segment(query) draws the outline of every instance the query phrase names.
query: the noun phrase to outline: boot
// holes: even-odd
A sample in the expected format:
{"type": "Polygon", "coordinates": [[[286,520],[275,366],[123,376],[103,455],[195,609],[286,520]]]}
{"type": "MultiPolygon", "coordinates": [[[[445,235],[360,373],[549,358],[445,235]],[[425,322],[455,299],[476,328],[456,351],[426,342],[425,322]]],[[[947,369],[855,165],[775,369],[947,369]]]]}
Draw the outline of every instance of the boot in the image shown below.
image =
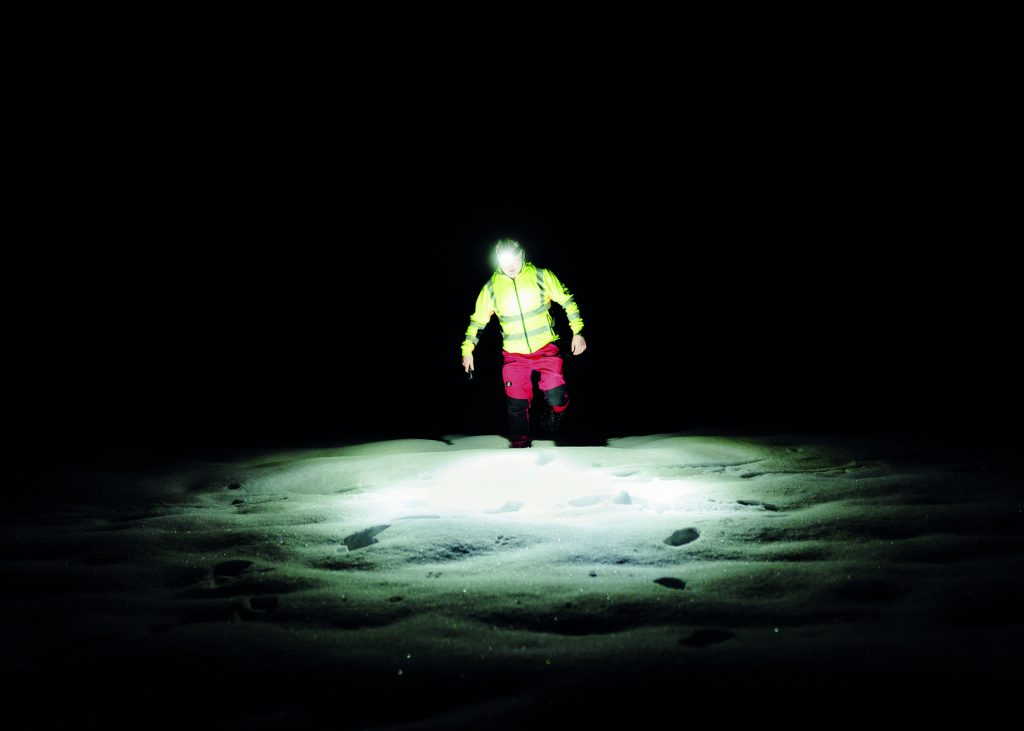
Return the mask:
{"type": "Polygon", "coordinates": [[[563,430],[565,417],[567,409],[556,411],[552,408],[549,408],[545,416],[545,427],[548,434],[552,436],[556,436],[563,430]]]}
{"type": "Polygon", "coordinates": [[[530,400],[524,399],[507,398],[507,403],[509,440],[511,448],[523,448],[529,446],[529,433],[530,429],[529,418],[529,412],[530,400]]]}

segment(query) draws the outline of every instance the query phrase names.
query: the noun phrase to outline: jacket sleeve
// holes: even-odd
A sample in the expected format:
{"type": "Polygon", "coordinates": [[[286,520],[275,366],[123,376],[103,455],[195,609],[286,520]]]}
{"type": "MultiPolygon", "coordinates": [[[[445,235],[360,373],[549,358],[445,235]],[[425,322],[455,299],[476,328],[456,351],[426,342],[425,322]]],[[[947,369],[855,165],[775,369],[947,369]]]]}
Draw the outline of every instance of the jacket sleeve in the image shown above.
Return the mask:
{"type": "Polygon", "coordinates": [[[571,331],[575,335],[583,331],[584,323],[579,308],[574,299],[573,295],[550,269],[544,269],[544,288],[553,301],[560,305],[565,310],[571,331]]]}
{"type": "Polygon", "coordinates": [[[471,354],[478,342],[478,334],[487,324],[493,314],[491,298],[488,288],[485,284],[477,298],[474,311],[470,317],[470,322],[465,334],[465,338],[461,347],[462,357],[471,354]]]}

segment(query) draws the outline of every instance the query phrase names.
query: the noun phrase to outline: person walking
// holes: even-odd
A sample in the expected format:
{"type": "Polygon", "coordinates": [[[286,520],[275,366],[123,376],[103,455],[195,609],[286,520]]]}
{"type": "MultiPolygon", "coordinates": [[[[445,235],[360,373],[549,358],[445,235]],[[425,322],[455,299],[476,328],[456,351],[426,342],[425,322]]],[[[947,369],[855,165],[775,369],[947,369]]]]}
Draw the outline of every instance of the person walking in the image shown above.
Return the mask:
{"type": "Polygon", "coordinates": [[[498,267],[481,289],[461,346],[462,364],[467,374],[475,369],[473,353],[479,340],[478,335],[493,315],[497,315],[502,329],[503,368],[502,373],[507,401],[509,441],[512,448],[530,447],[529,411],[533,395],[532,372],[540,372],[539,386],[550,409],[547,413],[547,431],[553,435],[558,432],[569,402],[555,323],[549,311],[553,301],[564,309],[572,333],[571,352],[576,357],[588,348],[582,333],[584,324],[579,308],[570,292],[551,270],[537,267],[525,259],[525,253],[518,240],[502,239],[495,244],[498,267]]]}

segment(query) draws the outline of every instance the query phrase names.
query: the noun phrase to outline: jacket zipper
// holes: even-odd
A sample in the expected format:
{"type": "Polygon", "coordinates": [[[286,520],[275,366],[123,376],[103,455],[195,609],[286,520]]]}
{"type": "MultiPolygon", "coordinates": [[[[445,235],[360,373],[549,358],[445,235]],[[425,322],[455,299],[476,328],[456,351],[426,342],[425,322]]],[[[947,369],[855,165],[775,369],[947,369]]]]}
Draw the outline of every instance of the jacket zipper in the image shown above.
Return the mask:
{"type": "Polygon", "coordinates": [[[524,336],[527,345],[528,351],[532,353],[532,348],[529,343],[524,315],[522,309],[521,302],[518,294],[518,290],[514,277],[512,280],[522,323],[524,331],[524,336]]]}

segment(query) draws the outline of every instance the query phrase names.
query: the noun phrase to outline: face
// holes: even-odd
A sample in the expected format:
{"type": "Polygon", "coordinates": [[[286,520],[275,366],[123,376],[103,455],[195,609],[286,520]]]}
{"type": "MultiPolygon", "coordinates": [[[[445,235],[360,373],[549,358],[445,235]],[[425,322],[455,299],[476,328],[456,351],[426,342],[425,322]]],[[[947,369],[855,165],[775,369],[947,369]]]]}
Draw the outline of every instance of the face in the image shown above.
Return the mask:
{"type": "Polygon", "coordinates": [[[515,256],[499,256],[499,262],[501,270],[504,274],[512,278],[518,275],[522,269],[523,265],[523,252],[519,251],[515,256]]]}

